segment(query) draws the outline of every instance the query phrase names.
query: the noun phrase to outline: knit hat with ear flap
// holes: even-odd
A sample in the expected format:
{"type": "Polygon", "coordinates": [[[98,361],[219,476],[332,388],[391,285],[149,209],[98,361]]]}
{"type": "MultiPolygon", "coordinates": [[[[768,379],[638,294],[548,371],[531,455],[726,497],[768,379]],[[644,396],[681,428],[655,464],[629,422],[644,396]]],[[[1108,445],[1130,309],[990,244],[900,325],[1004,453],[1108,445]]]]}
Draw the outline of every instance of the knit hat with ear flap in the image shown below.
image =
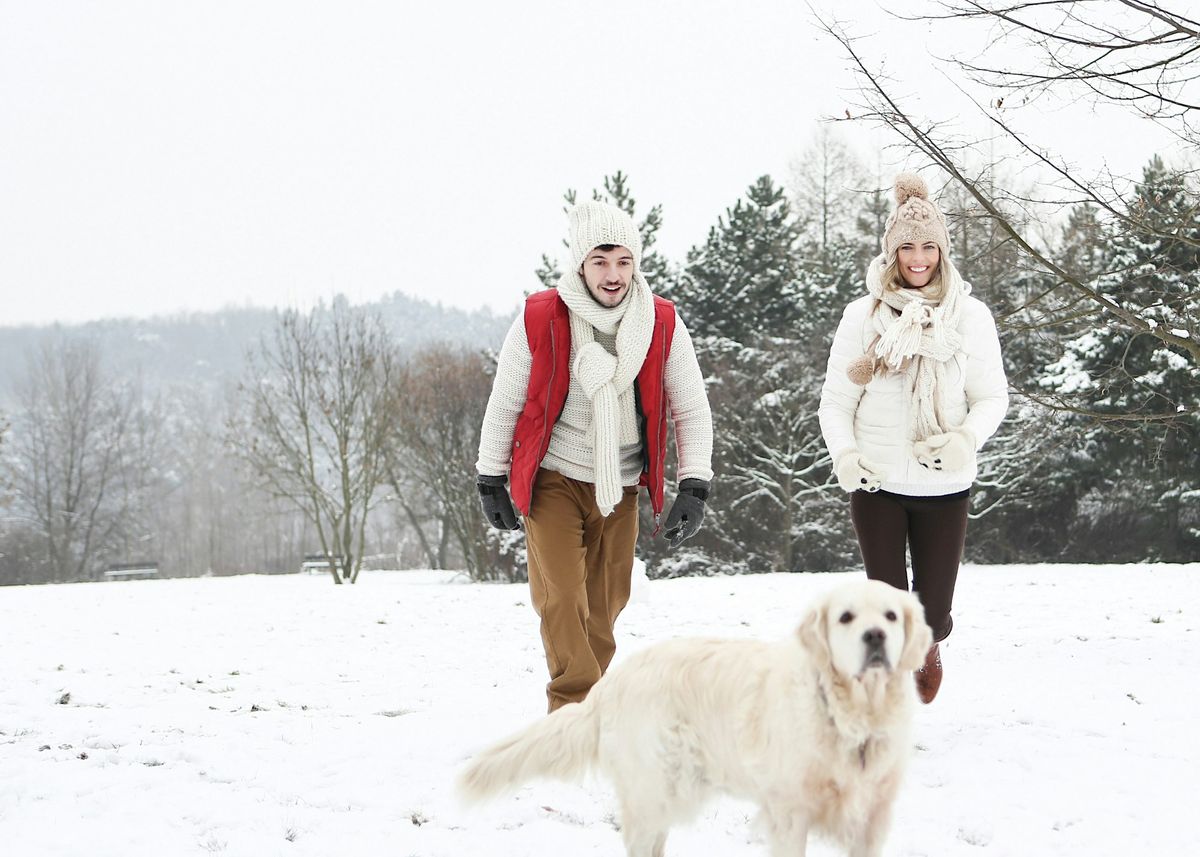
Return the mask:
{"type": "Polygon", "coordinates": [[[633,254],[635,270],[640,270],[642,243],[639,231],[631,218],[620,208],[597,201],[587,201],[575,205],[569,212],[569,249],[571,269],[577,271],[591,251],[601,245],[617,245],[627,247],[633,254]]]}
{"type": "Polygon", "coordinates": [[[934,241],[943,257],[949,255],[949,238],[945,219],[935,203],[930,201],[928,187],[921,177],[913,173],[902,173],[896,176],[894,191],[898,206],[887,219],[881,247],[889,263],[894,259],[897,250],[903,243],[912,243],[918,246],[928,241],[934,241]]]}

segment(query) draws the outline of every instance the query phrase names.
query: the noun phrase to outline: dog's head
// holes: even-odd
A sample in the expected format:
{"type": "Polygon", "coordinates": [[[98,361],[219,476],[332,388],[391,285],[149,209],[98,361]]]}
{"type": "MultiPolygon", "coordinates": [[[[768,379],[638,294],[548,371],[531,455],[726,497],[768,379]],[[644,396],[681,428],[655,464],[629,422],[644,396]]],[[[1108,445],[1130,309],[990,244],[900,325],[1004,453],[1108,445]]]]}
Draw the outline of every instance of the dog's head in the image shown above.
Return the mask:
{"type": "Polygon", "coordinates": [[[860,677],[872,669],[912,671],[921,667],[932,641],[932,634],[924,619],[923,607],[914,595],[878,581],[862,580],[836,587],[820,597],[810,609],[799,629],[801,641],[822,668],[829,669],[846,678],[860,677]]]}

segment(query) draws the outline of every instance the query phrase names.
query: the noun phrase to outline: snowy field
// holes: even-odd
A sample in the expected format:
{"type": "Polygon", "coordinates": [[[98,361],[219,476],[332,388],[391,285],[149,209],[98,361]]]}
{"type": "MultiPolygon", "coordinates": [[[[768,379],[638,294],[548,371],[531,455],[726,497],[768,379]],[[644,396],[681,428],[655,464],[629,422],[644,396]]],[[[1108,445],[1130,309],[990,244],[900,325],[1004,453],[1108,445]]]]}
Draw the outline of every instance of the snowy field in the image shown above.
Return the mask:
{"type": "MultiPolygon", "coordinates": [[[[487,857],[623,855],[611,795],[601,781],[574,787],[545,781],[473,812],[457,805],[451,780],[470,753],[543,714],[545,673],[534,616],[523,585],[473,585],[448,572],[370,572],[355,586],[334,587],[324,576],[248,577],[0,588],[0,853],[8,857],[233,855],[487,857]]],[[[1016,856],[1195,854],[1200,628],[1200,566],[964,567],[959,581],[955,633],[944,649],[946,678],[938,700],[918,713],[918,738],[886,854],[1016,856]]],[[[655,641],[686,635],[777,637],[789,632],[813,594],[843,579],[841,575],[773,575],[648,582],[640,585],[618,628],[618,659],[655,641]]],[[[723,799],[668,840],[669,855],[766,855],[745,804],[723,799]]],[[[808,852],[822,857],[838,853],[819,841],[808,852]]]]}

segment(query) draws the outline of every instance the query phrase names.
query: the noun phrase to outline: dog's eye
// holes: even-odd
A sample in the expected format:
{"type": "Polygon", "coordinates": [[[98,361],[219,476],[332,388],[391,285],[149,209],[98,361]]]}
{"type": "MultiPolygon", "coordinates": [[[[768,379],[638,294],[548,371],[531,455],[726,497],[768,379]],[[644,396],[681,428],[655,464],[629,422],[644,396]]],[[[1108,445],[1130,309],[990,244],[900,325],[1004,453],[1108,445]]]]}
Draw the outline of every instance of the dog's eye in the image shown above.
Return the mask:
{"type": "Polygon", "coordinates": [[[842,624],[848,624],[853,621],[854,615],[850,611],[846,611],[840,616],[839,621],[842,624]]]}
{"type": "Polygon", "coordinates": [[[893,611],[890,610],[885,613],[885,617],[888,621],[893,622],[897,620],[897,614],[893,611]]]}

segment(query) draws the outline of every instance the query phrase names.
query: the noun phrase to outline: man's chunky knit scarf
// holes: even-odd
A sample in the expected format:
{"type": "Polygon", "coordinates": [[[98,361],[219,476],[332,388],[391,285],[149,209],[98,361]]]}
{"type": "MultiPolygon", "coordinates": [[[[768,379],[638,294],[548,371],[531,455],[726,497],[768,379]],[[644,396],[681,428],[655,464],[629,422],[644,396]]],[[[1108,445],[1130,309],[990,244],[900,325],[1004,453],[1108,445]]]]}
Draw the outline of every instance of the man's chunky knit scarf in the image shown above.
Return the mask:
{"type": "Polygon", "coordinates": [[[652,338],[654,317],[653,298],[648,284],[640,272],[635,273],[626,297],[617,307],[602,307],[589,293],[581,275],[573,271],[563,276],[558,285],[558,292],[569,310],[571,338],[576,354],[572,368],[575,378],[591,401],[593,408],[592,428],[596,500],[602,515],[607,516],[622,498],[622,483],[620,467],[620,414],[624,408],[633,409],[634,382],[644,363],[652,338]],[[595,339],[595,330],[616,335],[616,356],[611,355],[595,339]]]}

